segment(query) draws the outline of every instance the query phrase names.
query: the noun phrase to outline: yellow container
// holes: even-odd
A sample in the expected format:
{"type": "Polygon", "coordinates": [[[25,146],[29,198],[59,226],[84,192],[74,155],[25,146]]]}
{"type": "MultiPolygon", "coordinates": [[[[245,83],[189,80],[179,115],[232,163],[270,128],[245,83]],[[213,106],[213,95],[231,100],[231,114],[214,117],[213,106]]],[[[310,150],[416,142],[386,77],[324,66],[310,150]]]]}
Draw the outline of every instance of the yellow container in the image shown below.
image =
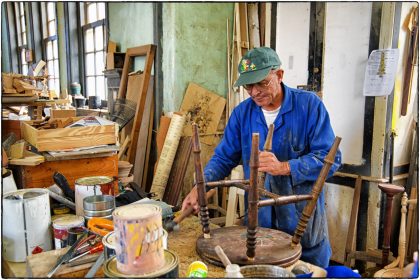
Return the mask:
{"type": "Polygon", "coordinates": [[[207,278],[208,269],[205,263],[204,263],[200,261],[193,261],[195,262],[191,263],[188,269],[187,273],[187,277],[190,278],[207,278]]]}

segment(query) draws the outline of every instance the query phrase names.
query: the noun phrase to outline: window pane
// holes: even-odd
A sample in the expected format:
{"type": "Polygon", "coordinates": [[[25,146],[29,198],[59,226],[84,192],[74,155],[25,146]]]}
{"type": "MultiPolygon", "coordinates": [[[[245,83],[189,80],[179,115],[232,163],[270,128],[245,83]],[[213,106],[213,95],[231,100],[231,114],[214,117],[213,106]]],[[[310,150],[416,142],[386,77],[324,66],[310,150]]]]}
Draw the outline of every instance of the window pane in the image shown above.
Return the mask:
{"type": "Polygon", "coordinates": [[[20,31],[25,32],[26,30],[25,18],[23,15],[21,18],[21,28],[22,30],[20,31]]]}
{"type": "Polygon", "coordinates": [[[53,59],[53,50],[52,41],[48,41],[47,44],[47,49],[46,47],[47,51],[46,53],[47,55],[47,60],[49,60],[53,59]]]}
{"type": "Polygon", "coordinates": [[[23,45],[26,45],[27,44],[26,37],[26,32],[22,33],[22,41],[23,45]]]}
{"type": "Polygon", "coordinates": [[[55,61],[51,60],[47,62],[47,67],[49,78],[53,78],[55,73],[54,72],[54,62],[55,61]]]}
{"type": "Polygon", "coordinates": [[[92,54],[87,54],[86,57],[85,66],[86,64],[86,75],[95,75],[95,64],[94,53],[90,53],[92,54]]]}
{"type": "Polygon", "coordinates": [[[28,65],[26,64],[24,65],[22,65],[23,72],[22,73],[23,75],[27,75],[28,73],[28,65]]]}
{"type": "Polygon", "coordinates": [[[55,83],[55,89],[57,96],[59,96],[60,88],[60,86],[59,79],[54,79],[55,83]]]}
{"type": "Polygon", "coordinates": [[[54,19],[52,22],[51,20],[48,24],[48,35],[51,36],[56,35],[56,23],[54,19]]]}
{"type": "Polygon", "coordinates": [[[105,19],[105,3],[97,3],[98,16],[98,20],[103,19],[105,19]]]}
{"type": "Polygon", "coordinates": [[[19,2],[19,5],[20,15],[24,15],[24,5],[22,1],[20,4],[19,2]]]}
{"type": "Polygon", "coordinates": [[[55,17],[55,3],[49,2],[47,4],[47,17],[48,21],[54,19],[55,17]]]}
{"type": "Polygon", "coordinates": [[[94,3],[89,3],[91,4],[87,4],[87,23],[91,23],[95,21],[97,21],[96,6],[96,4],[94,3]]]}
{"type": "Polygon", "coordinates": [[[48,81],[48,88],[51,89],[55,89],[55,84],[54,79],[50,78],[48,81]]]}
{"type": "Polygon", "coordinates": [[[96,95],[101,97],[101,99],[105,99],[105,81],[104,76],[100,76],[96,77],[96,95]]]}
{"type": "Polygon", "coordinates": [[[93,33],[93,29],[87,29],[85,35],[85,51],[88,52],[94,51],[94,42],[93,33]]]}
{"type": "Polygon", "coordinates": [[[55,59],[58,58],[58,42],[59,41],[55,40],[53,42],[53,56],[55,59]]]}
{"type": "Polygon", "coordinates": [[[59,63],[58,59],[56,60],[54,60],[54,78],[58,78],[59,76],[59,63]]]}
{"type": "Polygon", "coordinates": [[[95,77],[87,77],[87,95],[90,96],[94,96],[95,94],[95,77]]]}
{"type": "Polygon", "coordinates": [[[21,58],[22,64],[25,64],[26,62],[25,49],[22,49],[21,52],[21,58]]]}
{"type": "Polygon", "coordinates": [[[99,26],[95,28],[95,49],[96,51],[103,50],[104,45],[103,38],[103,26],[99,26]]]}
{"type": "Polygon", "coordinates": [[[101,75],[103,74],[104,66],[104,52],[99,52],[95,53],[95,71],[96,75],[101,75]]]}

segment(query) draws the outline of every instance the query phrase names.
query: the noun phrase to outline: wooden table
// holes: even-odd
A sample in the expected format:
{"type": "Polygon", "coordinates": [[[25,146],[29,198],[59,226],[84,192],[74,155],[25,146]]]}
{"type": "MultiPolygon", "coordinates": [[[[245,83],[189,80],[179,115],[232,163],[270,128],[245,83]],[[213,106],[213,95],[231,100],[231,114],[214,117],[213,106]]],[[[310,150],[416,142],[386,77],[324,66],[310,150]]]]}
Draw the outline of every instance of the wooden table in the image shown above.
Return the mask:
{"type": "MultiPolygon", "coordinates": [[[[196,252],[195,244],[197,239],[202,233],[201,226],[197,217],[193,216],[181,222],[179,231],[169,233],[168,238],[168,249],[178,255],[179,259],[179,274],[178,278],[186,278],[189,265],[194,261],[198,260],[202,261],[196,252]]],[[[24,263],[19,264],[3,261],[4,273],[3,277],[29,277],[26,271],[30,272],[31,277],[44,278],[55,263],[59,256],[65,253],[66,249],[62,249],[41,253],[27,258],[26,266],[23,265],[24,263]]],[[[89,263],[81,266],[69,268],[66,264],[58,270],[53,278],[83,278],[93,264],[89,263]]],[[[215,266],[206,262],[208,269],[208,278],[224,278],[225,272],[224,268],[215,266]]],[[[299,260],[299,261],[286,269],[291,270],[296,265],[304,263],[309,267],[312,272],[317,273],[322,273],[322,269],[299,260]]],[[[95,277],[104,278],[102,270],[99,270],[95,277]]],[[[218,228],[217,225],[210,224],[210,229],[218,228]]]]}

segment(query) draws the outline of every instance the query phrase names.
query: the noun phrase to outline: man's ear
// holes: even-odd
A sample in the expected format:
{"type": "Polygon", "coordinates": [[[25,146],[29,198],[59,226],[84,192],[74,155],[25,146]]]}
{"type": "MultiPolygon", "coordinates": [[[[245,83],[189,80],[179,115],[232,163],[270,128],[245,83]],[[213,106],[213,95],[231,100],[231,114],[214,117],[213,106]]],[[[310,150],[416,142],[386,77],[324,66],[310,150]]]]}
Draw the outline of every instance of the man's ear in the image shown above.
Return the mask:
{"type": "Polygon", "coordinates": [[[279,80],[281,82],[283,79],[284,70],[282,69],[277,69],[275,73],[279,80]]]}

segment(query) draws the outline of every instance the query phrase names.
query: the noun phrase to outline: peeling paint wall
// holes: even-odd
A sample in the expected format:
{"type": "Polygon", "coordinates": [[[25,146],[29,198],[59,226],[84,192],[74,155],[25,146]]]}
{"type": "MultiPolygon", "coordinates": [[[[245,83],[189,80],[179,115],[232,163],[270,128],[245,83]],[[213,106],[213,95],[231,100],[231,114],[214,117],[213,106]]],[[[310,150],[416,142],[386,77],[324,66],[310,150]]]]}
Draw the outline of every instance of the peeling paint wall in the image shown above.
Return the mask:
{"type": "Polygon", "coordinates": [[[225,97],[227,90],[227,44],[226,31],[227,19],[230,19],[230,27],[232,27],[233,11],[234,3],[163,3],[163,36],[162,41],[163,57],[162,66],[164,78],[163,93],[163,112],[177,111],[181,105],[184,94],[189,82],[194,82],[211,91],[225,97]]]}

